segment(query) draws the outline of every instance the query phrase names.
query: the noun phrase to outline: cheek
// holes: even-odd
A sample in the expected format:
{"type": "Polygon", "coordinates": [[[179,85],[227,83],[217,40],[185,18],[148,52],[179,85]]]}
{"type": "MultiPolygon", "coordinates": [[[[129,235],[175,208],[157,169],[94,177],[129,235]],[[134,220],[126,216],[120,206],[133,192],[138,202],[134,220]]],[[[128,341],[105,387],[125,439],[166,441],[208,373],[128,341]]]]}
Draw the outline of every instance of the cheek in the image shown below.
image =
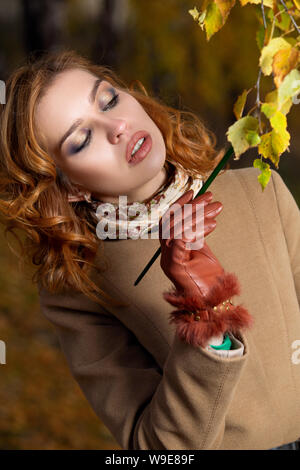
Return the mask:
{"type": "Polygon", "coordinates": [[[156,127],[155,136],[155,147],[162,152],[165,153],[166,149],[166,147],[164,139],[162,134],[160,130],[156,127]]]}
{"type": "Polygon", "coordinates": [[[97,145],[95,145],[93,149],[88,153],[77,158],[72,163],[68,165],[68,169],[69,173],[73,175],[73,177],[81,180],[82,181],[92,181],[97,183],[101,179],[109,179],[119,171],[120,173],[120,168],[117,164],[113,154],[112,154],[110,149],[104,150],[102,145],[101,150],[97,150],[97,145]]]}

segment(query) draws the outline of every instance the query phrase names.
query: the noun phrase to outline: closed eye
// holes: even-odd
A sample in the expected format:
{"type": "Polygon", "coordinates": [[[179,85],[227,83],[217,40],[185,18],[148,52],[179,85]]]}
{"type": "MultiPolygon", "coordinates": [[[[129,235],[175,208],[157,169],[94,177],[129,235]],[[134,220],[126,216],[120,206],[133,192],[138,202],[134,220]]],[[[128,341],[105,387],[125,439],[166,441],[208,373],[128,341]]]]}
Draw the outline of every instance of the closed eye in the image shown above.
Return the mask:
{"type": "Polygon", "coordinates": [[[113,107],[119,102],[119,94],[115,94],[111,101],[102,109],[105,111],[113,107]]]}
{"type": "MultiPolygon", "coordinates": [[[[71,145],[70,153],[73,154],[79,153],[81,151],[90,144],[91,141],[92,131],[89,129],[86,137],[83,143],[79,146],[71,145]]],[[[119,100],[119,94],[115,93],[113,97],[109,102],[103,109],[103,111],[106,111],[114,107],[118,104],[119,100]]]]}

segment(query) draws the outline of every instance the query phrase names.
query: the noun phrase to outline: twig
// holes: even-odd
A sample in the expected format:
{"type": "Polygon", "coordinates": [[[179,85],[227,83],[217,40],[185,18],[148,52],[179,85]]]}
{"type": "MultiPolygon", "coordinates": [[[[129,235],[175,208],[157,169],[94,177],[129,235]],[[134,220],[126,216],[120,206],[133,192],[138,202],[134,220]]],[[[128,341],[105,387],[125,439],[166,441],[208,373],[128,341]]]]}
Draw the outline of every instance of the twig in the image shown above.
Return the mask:
{"type": "Polygon", "coordinates": [[[274,15],[272,23],[271,31],[270,35],[270,39],[269,39],[270,41],[273,37],[274,29],[275,27],[276,15],[274,15]]]}
{"type": "Polygon", "coordinates": [[[284,8],[287,14],[289,15],[292,22],[294,26],[298,33],[299,35],[300,33],[300,29],[297,24],[293,17],[290,13],[289,10],[286,5],[284,1],[285,0],[280,0],[280,1],[284,8]]]}
{"type": "Polygon", "coordinates": [[[255,103],[255,105],[248,111],[247,115],[250,115],[257,107],[257,103],[255,103]]]}
{"type": "Polygon", "coordinates": [[[256,116],[258,117],[259,125],[259,129],[260,133],[262,133],[261,122],[260,102],[260,80],[262,71],[261,68],[259,69],[258,78],[256,84],[257,93],[256,98],[256,107],[257,105],[256,116]]]}
{"type": "MultiPolygon", "coordinates": [[[[257,108],[255,114],[258,118],[259,124],[259,131],[261,135],[262,133],[261,120],[261,114],[260,107],[261,109],[260,92],[260,82],[262,70],[259,68],[258,78],[257,79],[256,86],[255,86],[257,90],[256,101],[256,105],[255,105],[257,108]]],[[[261,5],[265,32],[266,35],[267,26],[265,17],[263,0],[261,0],[261,5]]],[[[271,33],[270,39],[271,39],[273,34],[276,14],[273,18],[271,33]]]]}
{"type": "Polygon", "coordinates": [[[264,9],[264,5],[263,0],[261,0],[261,6],[263,19],[264,25],[265,30],[267,27],[266,22],[264,9]]]}
{"type": "Polygon", "coordinates": [[[293,26],[293,28],[288,31],[287,31],[280,36],[283,37],[288,34],[294,31],[295,28],[293,26]]]}

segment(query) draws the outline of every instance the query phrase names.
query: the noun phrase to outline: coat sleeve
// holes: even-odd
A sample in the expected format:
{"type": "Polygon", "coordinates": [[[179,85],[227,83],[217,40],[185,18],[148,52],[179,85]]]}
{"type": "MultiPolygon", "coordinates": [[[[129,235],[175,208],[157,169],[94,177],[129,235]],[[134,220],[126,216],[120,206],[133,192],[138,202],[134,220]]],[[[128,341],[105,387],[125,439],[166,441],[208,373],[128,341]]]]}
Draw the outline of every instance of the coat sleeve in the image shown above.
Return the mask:
{"type": "Polygon", "coordinates": [[[162,370],[153,357],[141,344],[130,330],[114,316],[82,294],[51,294],[39,287],[41,311],[54,326],[72,375],[78,384],[93,410],[124,450],[164,450],[219,449],[224,436],[226,413],[234,397],[236,387],[249,355],[247,341],[242,332],[239,339],[244,344],[244,355],[237,357],[219,357],[200,347],[196,348],[180,340],[175,336],[162,370]]]}
{"type": "Polygon", "coordinates": [[[294,198],[278,172],[272,169],[272,177],[281,221],[282,225],[282,229],[285,236],[288,251],[295,284],[296,291],[299,305],[300,307],[300,210],[294,198]]]}

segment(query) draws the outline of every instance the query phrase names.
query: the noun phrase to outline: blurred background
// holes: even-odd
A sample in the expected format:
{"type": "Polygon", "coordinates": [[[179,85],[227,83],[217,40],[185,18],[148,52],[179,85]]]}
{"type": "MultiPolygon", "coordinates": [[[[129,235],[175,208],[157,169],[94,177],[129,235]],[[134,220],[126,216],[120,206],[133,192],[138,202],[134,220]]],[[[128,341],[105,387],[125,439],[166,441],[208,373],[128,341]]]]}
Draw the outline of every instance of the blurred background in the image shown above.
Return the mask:
{"type": "MultiPolygon", "coordinates": [[[[253,87],[257,81],[259,51],[256,41],[256,34],[259,24],[253,5],[241,7],[239,3],[234,7],[224,27],[207,42],[205,34],[196,24],[188,11],[196,6],[200,9],[202,3],[192,0],[0,0],[0,79],[5,81],[13,70],[23,64],[24,59],[31,53],[38,55],[45,50],[58,50],[68,46],[97,62],[110,66],[128,83],[136,79],[141,81],[149,93],[153,93],[171,106],[196,113],[217,136],[217,147],[228,146],[226,130],[236,120],[232,111],[234,103],[243,90],[253,87]]],[[[0,449],[116,449],[120,448],[104,425],[100,422],[72,377],[51,325],[41,314],[36,289],[30,282],[32,271],[20,271],[16,257],[8,248],[1,225],[0,241],[0,339],[6,342],[6,364],[0,364],[1,383],[0,392],[0,449]]],[[[300,207],[300,159],[299,106],[294,104],[288,116],[288,129],[291,135],[290,152],[285,152],[281,157],[278,170],[300,207]]],[[[257,149],[250,149],[238,161],[230,160],[230,168],[250,167],[257,156],[257,149]]],[[[262,96],[273,88],[270,77],[263,77],[261,83],[262,96]]],[[[255,90],[250,93],[246,113],[254,105],[256,90],[255,90]]]]}

